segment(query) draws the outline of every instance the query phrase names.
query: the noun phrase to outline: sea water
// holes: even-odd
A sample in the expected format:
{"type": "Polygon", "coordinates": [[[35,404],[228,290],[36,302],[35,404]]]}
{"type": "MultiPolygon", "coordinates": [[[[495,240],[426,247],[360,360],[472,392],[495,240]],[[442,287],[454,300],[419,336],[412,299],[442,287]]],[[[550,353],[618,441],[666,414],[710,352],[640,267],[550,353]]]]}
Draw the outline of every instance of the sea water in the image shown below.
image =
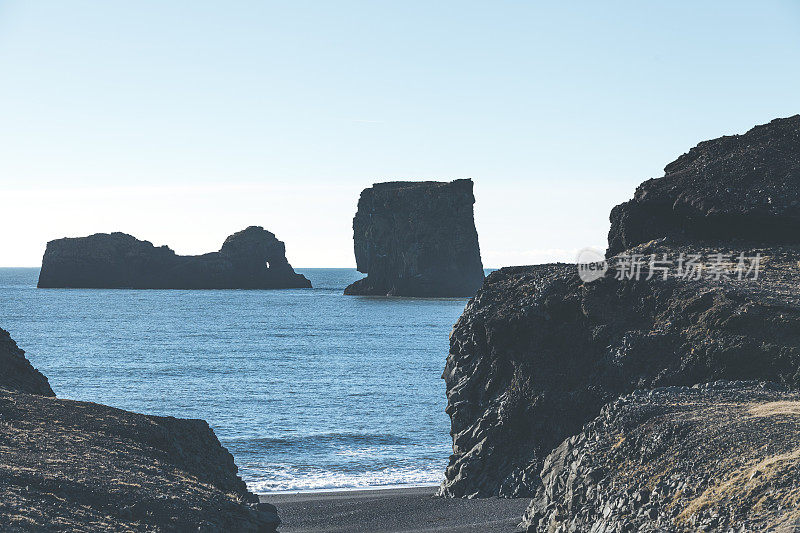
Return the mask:
{"type": "Polygon", "coordinates": [[[234,457],[243,478],[254,492],[301,491],[431,484],[440,482],[451,450],[444,383],[440,378],[448,351],[448,335],[467,299],[420,299],[343,296],[343,287],[363,276],[353,269],[297,269],[312,281],[314,289],[254,291],[202,291],[35,289],[39,269],[0,269],[0,327],[9,331],[34,365],[47,376],[58,397],[96,402],[143,413],[205,419],[234,457]]]}

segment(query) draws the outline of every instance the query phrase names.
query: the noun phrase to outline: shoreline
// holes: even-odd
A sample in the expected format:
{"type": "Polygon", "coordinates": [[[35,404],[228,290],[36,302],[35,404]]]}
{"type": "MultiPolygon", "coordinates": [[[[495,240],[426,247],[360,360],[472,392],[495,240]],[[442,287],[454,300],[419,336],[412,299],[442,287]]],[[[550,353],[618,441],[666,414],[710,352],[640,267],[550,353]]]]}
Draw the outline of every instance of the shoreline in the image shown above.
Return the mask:
{"type": "Polygon", "coordinates": [[[341,532],[358,533],[417,533],[426,532],[449,533],[508,533],[517,531],[524,512],[530,502],[530,498],[512,499],[495,498],[475,499],[435,497],[438,484],[417,487],[356,489],[316,492],[259,494],[260,500],[276,506],[282,523],[279,529],[282,533],[337,533],[341,532]]]}
{"type": "Polygon", "coordinates": [[[439,483],[435,484],[405,484],[389,485],[366,487],[354,487],[332,488],[315,489],[287,490],[269,492],[265,492],[249,489],[260,497],[287,496],[293,496],[329,494],[334,495],[340,493],[348,493],[371,492],[391,490],[420,489],[430,489],[435,492],[442,484],[439,483]]]}

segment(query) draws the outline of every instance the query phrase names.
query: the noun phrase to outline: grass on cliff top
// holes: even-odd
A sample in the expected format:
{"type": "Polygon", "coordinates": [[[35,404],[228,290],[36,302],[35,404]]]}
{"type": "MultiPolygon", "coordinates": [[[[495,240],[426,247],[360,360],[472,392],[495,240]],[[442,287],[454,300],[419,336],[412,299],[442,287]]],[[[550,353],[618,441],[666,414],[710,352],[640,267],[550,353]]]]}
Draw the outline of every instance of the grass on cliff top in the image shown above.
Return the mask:
{"type": "MultiPolygon", "coordinates": [[[[708,488],[696,498],[690,501],[676,519],[677,523],[687,525],[691,522],[691,517],[709,508],[718,508],[732,504],[738,504],[748,510],[748,515],[766,517],[769,523],[763,525],[770,530],[796,531],[796,527],[800,521],[800,488],[793,488],[800,472],[800,447],[790,451],[765,457],[757,456],[746,464],[732,470],[731,474],[708,488]]],[[[800,401],[778,401],[758,404],[751,404],[745,413],[754,417],[800,417],[800,401]]]]}

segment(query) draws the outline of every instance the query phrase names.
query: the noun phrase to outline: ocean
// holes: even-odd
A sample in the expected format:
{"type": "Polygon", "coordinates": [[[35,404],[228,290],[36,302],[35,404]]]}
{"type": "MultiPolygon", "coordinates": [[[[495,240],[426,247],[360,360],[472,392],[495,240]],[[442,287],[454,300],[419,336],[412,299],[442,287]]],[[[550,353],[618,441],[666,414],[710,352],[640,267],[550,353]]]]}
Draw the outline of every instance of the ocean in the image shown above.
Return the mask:
{"type": "Polygon", "coordinates": [[[352,269],[295,269],[313,281],[314,289],[259,291],[197,291],[36,289],[38,268],[0,268],[0,327],[9,331],[34,365],[48,377],[57,397],[96,402],[141,413],[205,419],[235,458],[242,477],[253,492],[306,491],[433,484],[440,482],[451,450],[444,383],[440,378],[448,351],[450,331],[468,299],[413,299],[343,296],[343,288],[363,275],[352,269]]]}

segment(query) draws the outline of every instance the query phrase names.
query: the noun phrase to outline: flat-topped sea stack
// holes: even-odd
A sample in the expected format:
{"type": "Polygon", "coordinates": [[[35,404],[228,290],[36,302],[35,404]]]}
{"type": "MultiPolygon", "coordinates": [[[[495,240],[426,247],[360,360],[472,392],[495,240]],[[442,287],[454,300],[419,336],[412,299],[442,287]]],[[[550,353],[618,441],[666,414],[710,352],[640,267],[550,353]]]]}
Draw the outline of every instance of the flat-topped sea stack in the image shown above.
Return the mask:
{"type": "Polygon", "coordinates": [[[260,502],[238,475],[232,455],[222,446],[213,431],[205,421],[143,415],[93,403],[56,399],[45,377],[33,368],[7,332],[0,329],[0,444],[2,451],[0,466],[0,531],[213,531],[274,532],[280,523],[275,506],[260,502]]]}
{"type": "Polygon", "coordinates": [[[379,183],[362,191],[353,223],[355,257],[359,271],[369,275],[347,287],[344,294],[431,297],[454,297],[473,296],[482,283],[484,276],[473,212],[474,197],[472,180],[462,179],[451,182],[395,182],[379,183]]]}
{"type": "Polygon", "coordinates": [[[196,256],[179,256],[167,246],[156,247],[151,243],[123,233],[97,234],[86,237],[57,239],[48,243],[44,256],[38,284],[39,288],[121,288],[144,289],[264,289],[309,288],[312,283],[302,275],[295,273],[285,256],[285,245],[270,232],[255,225],[227,237],[220,251],[196,256]]]}
{"type": "MultiPolygon", "coordinates": [[[[574,264],[555,264],[504,268],[491,274],[467,306],[451,334],[451,346],[443,376],[446,382],[453,451],[440,493],[449,496],[532,496],[540,488],[543,463],[549,452],[599,414],[603,405],[635,390],[666,386],[688,386],[718,380],[755,380],[776,382],[793,388],[800,386],[800,247],[793,235],[761,233],[764,223],[789,228],[797,209],[800,120],[795,116],[755,128],[745,135],[706,142],[668,167],[668,177],[643,183],[635,200],[613,209],[606,276],[587,281],[574,264]],[[707,234],[701,227],[714,220],[736,222],[707,234]]],[[[573,531],[542,527],[536,531],[573,531]]]]}

